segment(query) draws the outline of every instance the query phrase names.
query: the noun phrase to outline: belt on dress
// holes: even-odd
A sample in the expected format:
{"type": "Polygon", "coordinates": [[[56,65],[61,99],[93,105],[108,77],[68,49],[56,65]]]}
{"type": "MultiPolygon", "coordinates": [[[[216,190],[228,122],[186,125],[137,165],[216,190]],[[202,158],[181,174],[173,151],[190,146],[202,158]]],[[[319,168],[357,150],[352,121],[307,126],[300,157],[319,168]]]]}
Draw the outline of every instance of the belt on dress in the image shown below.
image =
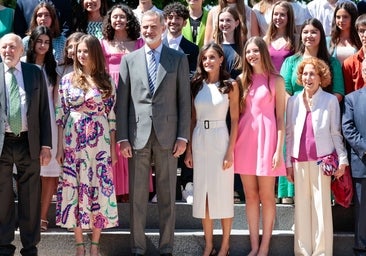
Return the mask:
{"type": "Polygon", "coordinates": [[[197,126],[203,126],[204,129],[210,129],[222,127],[226,127],[226,121],[224,120],[220,120],[216,121],[214,120],[197,120],[197,126]]]}

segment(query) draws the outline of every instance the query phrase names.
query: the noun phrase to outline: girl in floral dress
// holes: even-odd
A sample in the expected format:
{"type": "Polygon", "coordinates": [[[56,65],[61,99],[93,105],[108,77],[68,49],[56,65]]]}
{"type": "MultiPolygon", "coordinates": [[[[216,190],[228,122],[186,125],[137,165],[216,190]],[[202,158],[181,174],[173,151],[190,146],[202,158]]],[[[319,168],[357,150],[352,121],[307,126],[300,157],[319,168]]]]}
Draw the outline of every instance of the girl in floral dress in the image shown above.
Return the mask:
{"type": "Polygon", "coordinates": [[[59,101],[56,107],[56,121],[58,125],[58,139],[57,160],[64,166],[59,182],[56,215],[56,224],[66,228],[73,228],[76,241],[76,255],[85,255],[85,247],[82,233],[83,229],[92,229],[92,239],[90,251],[91,256],[98,255],[100,234],[102,229],[118,226],[118,217],[112,171],[112,162],[116,162],[115,141],[115,115],[113,110],[115,101],[115,87],[105,69],[105,63],[101,47],[97,38],[89,35],[83,35],[76,47],[76,60],[74,64],[74,72],[65,75],[61,80],[59,87],[59,101]]]}

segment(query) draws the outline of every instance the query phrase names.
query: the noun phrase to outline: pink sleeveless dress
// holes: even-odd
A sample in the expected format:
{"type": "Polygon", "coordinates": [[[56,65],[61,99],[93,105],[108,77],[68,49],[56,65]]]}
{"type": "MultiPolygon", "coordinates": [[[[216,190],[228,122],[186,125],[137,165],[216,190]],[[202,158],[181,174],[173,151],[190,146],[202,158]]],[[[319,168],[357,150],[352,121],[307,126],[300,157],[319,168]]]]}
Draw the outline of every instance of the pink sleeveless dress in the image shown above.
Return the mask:
{"type": "Polygon", "coordinates": [[[278,50],[273,47],[271,43],[268,47],[269,52],[271,57],[272,62],[275,67],[277,72],[280,72],[282,64],[287,57],[293,55],[293,52],[288,49],[284,46],[279,49],[278,50]]]}
{"type": "Polygon", "coordinates": [[[266,176],[282,176],[286,174],[285,166],[283,161],[280,167],[276,169],[272,169],[272,159],[275,152],[277,141],[277,131],[275,111],[275,99],[276,95],[274,82],[276,77],[272,74],[269,79],[270,83],[268,87],[268,76],[261,74],[253,74],[253,83],[246,98],[245,112],[239,117],[238,134],[234,152],[235,155],[234,162],[235,173],[247,175],[266,176]]]}
{"type": "MultiPolygon", "coordinates": [[[[113,173],[116,195],[124,195],[129,194],[129,184],[128,163],[128,159],[123,157],[120,151],[119,143],[118,145],[117,143],[116,148],[118,158],[117,162],[113,167],[113,173]]],[[[110,47],[108,43],[105,39],[101,39],[101,44],[106,63],[107,68],[110,75],[117,88],[118,84],[119,74],[121,60],[125,53],[110,53],[110,47]]],[[[136,39],[134,51],[140,48],[145,44],[142,38],[136,39]]],[[[150,190],[152,190],[152,180],[150,183],[150,190]]]]}

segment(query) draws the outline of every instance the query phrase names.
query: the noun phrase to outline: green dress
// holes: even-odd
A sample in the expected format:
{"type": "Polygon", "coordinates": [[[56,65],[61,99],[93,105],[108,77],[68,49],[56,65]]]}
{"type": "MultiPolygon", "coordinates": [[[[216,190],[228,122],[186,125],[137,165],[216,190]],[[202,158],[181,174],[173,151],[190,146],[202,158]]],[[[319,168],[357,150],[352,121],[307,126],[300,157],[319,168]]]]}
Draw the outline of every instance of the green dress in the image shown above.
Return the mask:
{"type": "Polygon", "coordinates": [[[4,9],[0,10],[0,38],[4,35],[8,33],[12,32],[13,28],[13,23],[14,9],[5,7],[4,9]]]}

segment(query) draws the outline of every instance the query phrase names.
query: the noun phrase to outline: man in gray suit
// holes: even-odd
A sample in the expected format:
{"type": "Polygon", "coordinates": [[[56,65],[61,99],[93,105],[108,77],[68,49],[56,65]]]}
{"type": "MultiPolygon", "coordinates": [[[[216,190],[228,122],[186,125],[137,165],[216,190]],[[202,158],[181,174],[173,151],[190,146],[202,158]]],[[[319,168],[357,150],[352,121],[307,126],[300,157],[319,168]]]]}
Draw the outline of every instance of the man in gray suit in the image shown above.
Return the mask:
{"type": "MultiPolygon", "coordinates": [[[[365,86],[345,96],[345,103],[344,112],[342,118],[342,128],[344,136],[351,148],[350,153],[350,166],[352,171],[352,175],[354,183],[355,194],[354,198],[355,206],[355,238],[354,253],[358,256],[366,256],[366,220],[365,216],[366,208],[366,128],[365,124],[366,116],[366,88],[365,86]]],[[[365,85],[366,83],[366,60],[363,60],[361,68],[362,75],[365,85]]]]}
{"type": "Polygon", "coordinates": [[[141,33],[146,43],[144,47],[127,55],[122,58],[117,96],[117,140],[120,144],[122,156],[129,158],[129,176],[132,255],[144,255],[146,251],[146,243],[144,231],[145,227],[149,188],[149,174],[152,160],[155,164],[160,227],[160,240],[159,249],[161,255],[172,255],[173,247],[175,220],[175,206],[177,158],[185,151],[190,129],[191,105],[188,61],[184,54],[162,45],[162,35],[165,29],[163,16],[155,11],[148,11],[143,14],[141,25],[141,33]]]}
{"type": "Polygon", "coordinates": [[[19,62],[23,52],[23,45],[20,37],[12,33],[4,36],[0,39],[0,51],[3,62],[0,66],[0,192],[0,255],[14,255],[15,246],[11,244],[14,239],[14,233],[17,220],[19,224],[20,234],[23,247],[20,252],[24,256],[33,256],[38,255],[36,246],[40,240],[40,165],[47,165],[51,158],[50,149],[52,145],[47,87],[41,70],[35,65],[19,62]],[[15,207],[12,182],[14,164],[17,169],[18,197],[18,220],[15,219],[15,207]]]}

